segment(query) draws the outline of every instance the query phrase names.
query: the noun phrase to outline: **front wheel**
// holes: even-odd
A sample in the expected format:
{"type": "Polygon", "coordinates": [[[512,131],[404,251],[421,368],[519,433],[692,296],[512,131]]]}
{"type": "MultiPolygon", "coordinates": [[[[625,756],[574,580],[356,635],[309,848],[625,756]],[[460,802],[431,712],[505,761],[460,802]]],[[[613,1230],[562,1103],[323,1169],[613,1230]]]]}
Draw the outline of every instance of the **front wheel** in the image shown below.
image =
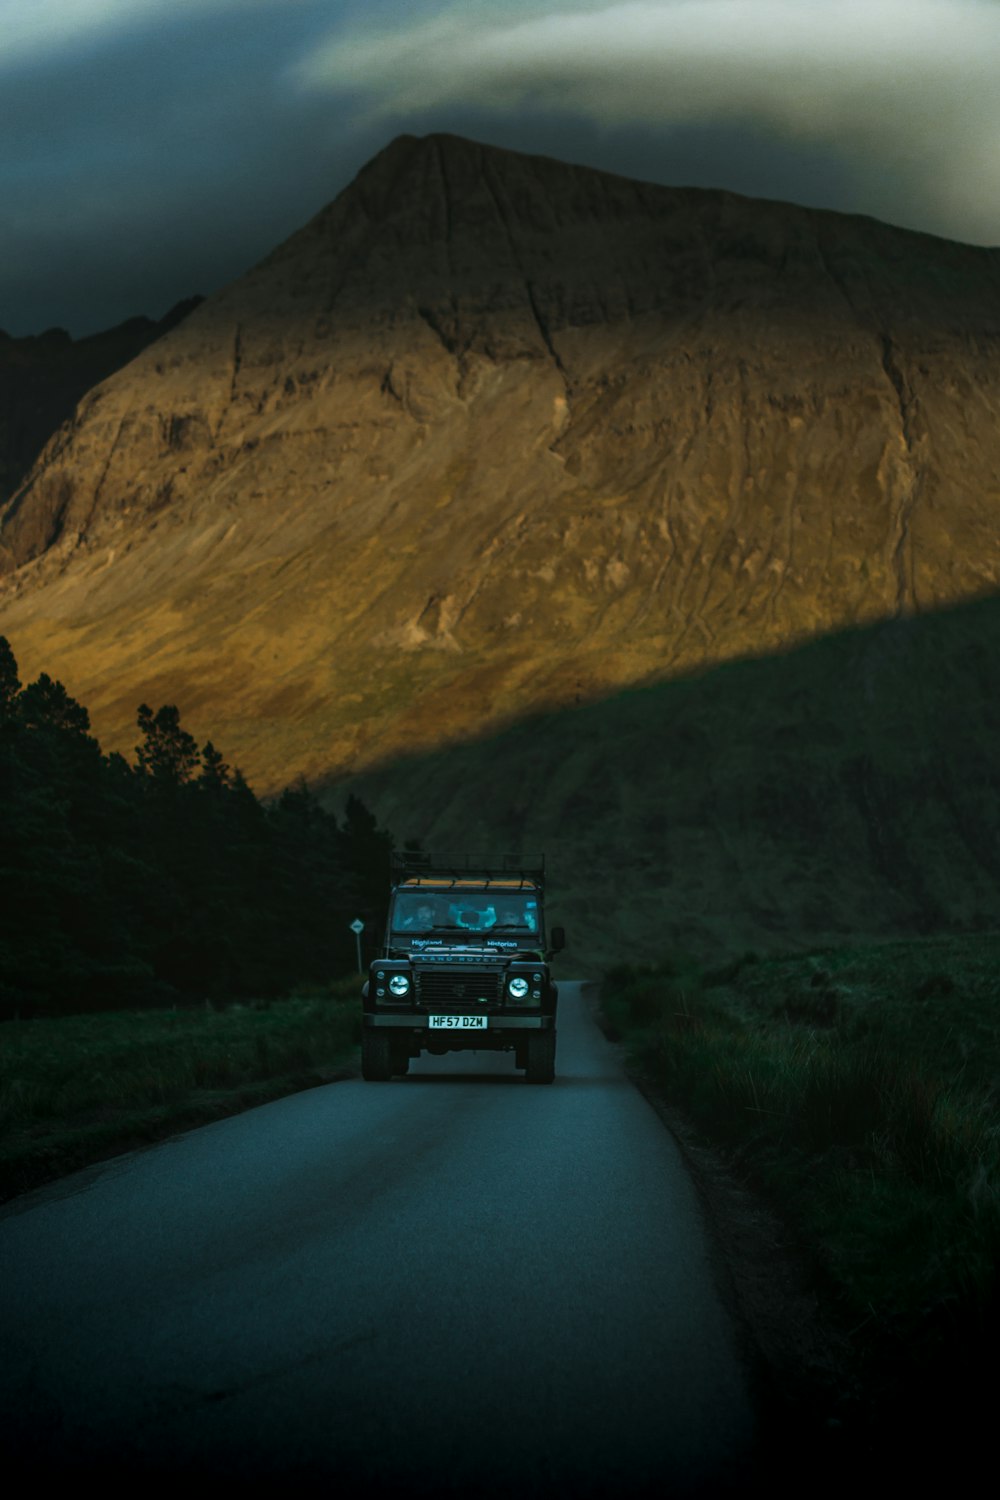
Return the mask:
{"type": "Polygon", "coordinates": [[[362,1078],[366,1081],[388,1081],[392,1075],[392,1060],[390,1038],[384,1033],[365,1030],[362,1034],[362,1078]]]}
{"type": "Polygon", "coordinates": [[[552,1029],[531,1034],[527,1040],[526,1082],[534,1084],[546,1084],[554,1081],[555,1071],[556,1031],[552,1029]]]}

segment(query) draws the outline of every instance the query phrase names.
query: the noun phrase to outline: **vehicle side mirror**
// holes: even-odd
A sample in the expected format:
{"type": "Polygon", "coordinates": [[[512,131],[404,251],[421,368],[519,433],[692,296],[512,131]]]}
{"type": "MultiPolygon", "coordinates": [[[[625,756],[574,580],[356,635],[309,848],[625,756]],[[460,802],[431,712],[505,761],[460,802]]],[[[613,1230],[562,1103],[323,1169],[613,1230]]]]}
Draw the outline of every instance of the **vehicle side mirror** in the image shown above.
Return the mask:
{"type": "Polygon", "coordinates": [[[566,944],[565,931],[561,926],[556,926],[551,930],[550,937],[550,947],[553,952],[558,952],[563,950],[566,944]]]}

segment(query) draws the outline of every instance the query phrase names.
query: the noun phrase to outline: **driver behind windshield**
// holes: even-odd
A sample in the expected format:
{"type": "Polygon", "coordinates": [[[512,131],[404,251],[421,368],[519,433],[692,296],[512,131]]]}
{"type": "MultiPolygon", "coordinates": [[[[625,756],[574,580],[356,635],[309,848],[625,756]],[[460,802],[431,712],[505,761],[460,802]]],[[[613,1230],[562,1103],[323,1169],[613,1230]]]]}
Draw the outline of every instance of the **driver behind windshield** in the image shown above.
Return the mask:
{"type": "Polygon", "coordinates": [[[394,920],[394,930],[426,932],[431,931],[435,925],[437,915],[434,903],[425,897],[415,900],[411,897],[401,899],[397,904],[394,920]]]}

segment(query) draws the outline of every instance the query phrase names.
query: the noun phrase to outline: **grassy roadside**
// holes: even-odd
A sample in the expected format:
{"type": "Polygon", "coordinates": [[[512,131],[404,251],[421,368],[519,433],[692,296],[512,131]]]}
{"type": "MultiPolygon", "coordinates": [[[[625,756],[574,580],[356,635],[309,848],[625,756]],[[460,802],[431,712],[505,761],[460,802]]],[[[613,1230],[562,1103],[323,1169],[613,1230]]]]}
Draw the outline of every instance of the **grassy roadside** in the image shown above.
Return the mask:
{"type": "Polygon", "coordinates": [[[905,1411],[909,1421],[950,1421],[960,1410],[968,1418],[983,1397],[982,1373],[991,1369],[998,1322],[998,1268],[1000,1264],[1000,1129],[995,1108],[1000,1084],[1000,934],[974,934],[758,959],[752,954],[714,971],[682,956],[608,971],[601,989],[607,1026],[624,1037],[636,1067],[680,1110],[703,1141],[723,1150],[742,1175],[767,1197],[808,1253],[819,1290],[850,1343],[872,1422],[890,1425],[905,1411]]]}
{"type": "Polygon", "coordinates": [[[351,976],[325,987],[305,990],[281,1000],[206,1009],[120,1011],[0,1024],[0,1201],[127,1150],[330,1079],[352,1066],[360,1028],[357,977],[351,976]]]}

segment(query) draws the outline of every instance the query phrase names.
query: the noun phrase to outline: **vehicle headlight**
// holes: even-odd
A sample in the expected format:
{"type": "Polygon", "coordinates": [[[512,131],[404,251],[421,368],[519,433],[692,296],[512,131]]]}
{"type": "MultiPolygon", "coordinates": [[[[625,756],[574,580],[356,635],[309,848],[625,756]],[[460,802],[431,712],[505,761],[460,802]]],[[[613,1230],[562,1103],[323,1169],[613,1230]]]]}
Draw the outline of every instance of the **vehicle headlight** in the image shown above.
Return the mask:
{"type": "Polygon", "coordinates": [[[529,986],[528,979],[521,977],[515,977],[509,980],[508,988],[510,995],[516,999],[522,999],[528,994],[529,986]]]}
{"type": "Polygon", "coordinates": [[[409,992],[410,986],[410,980],[408,976],[403,974],[394,974],[389,981],[389,988],[392,994],[396,996],[404,996],[409,992]]]}

